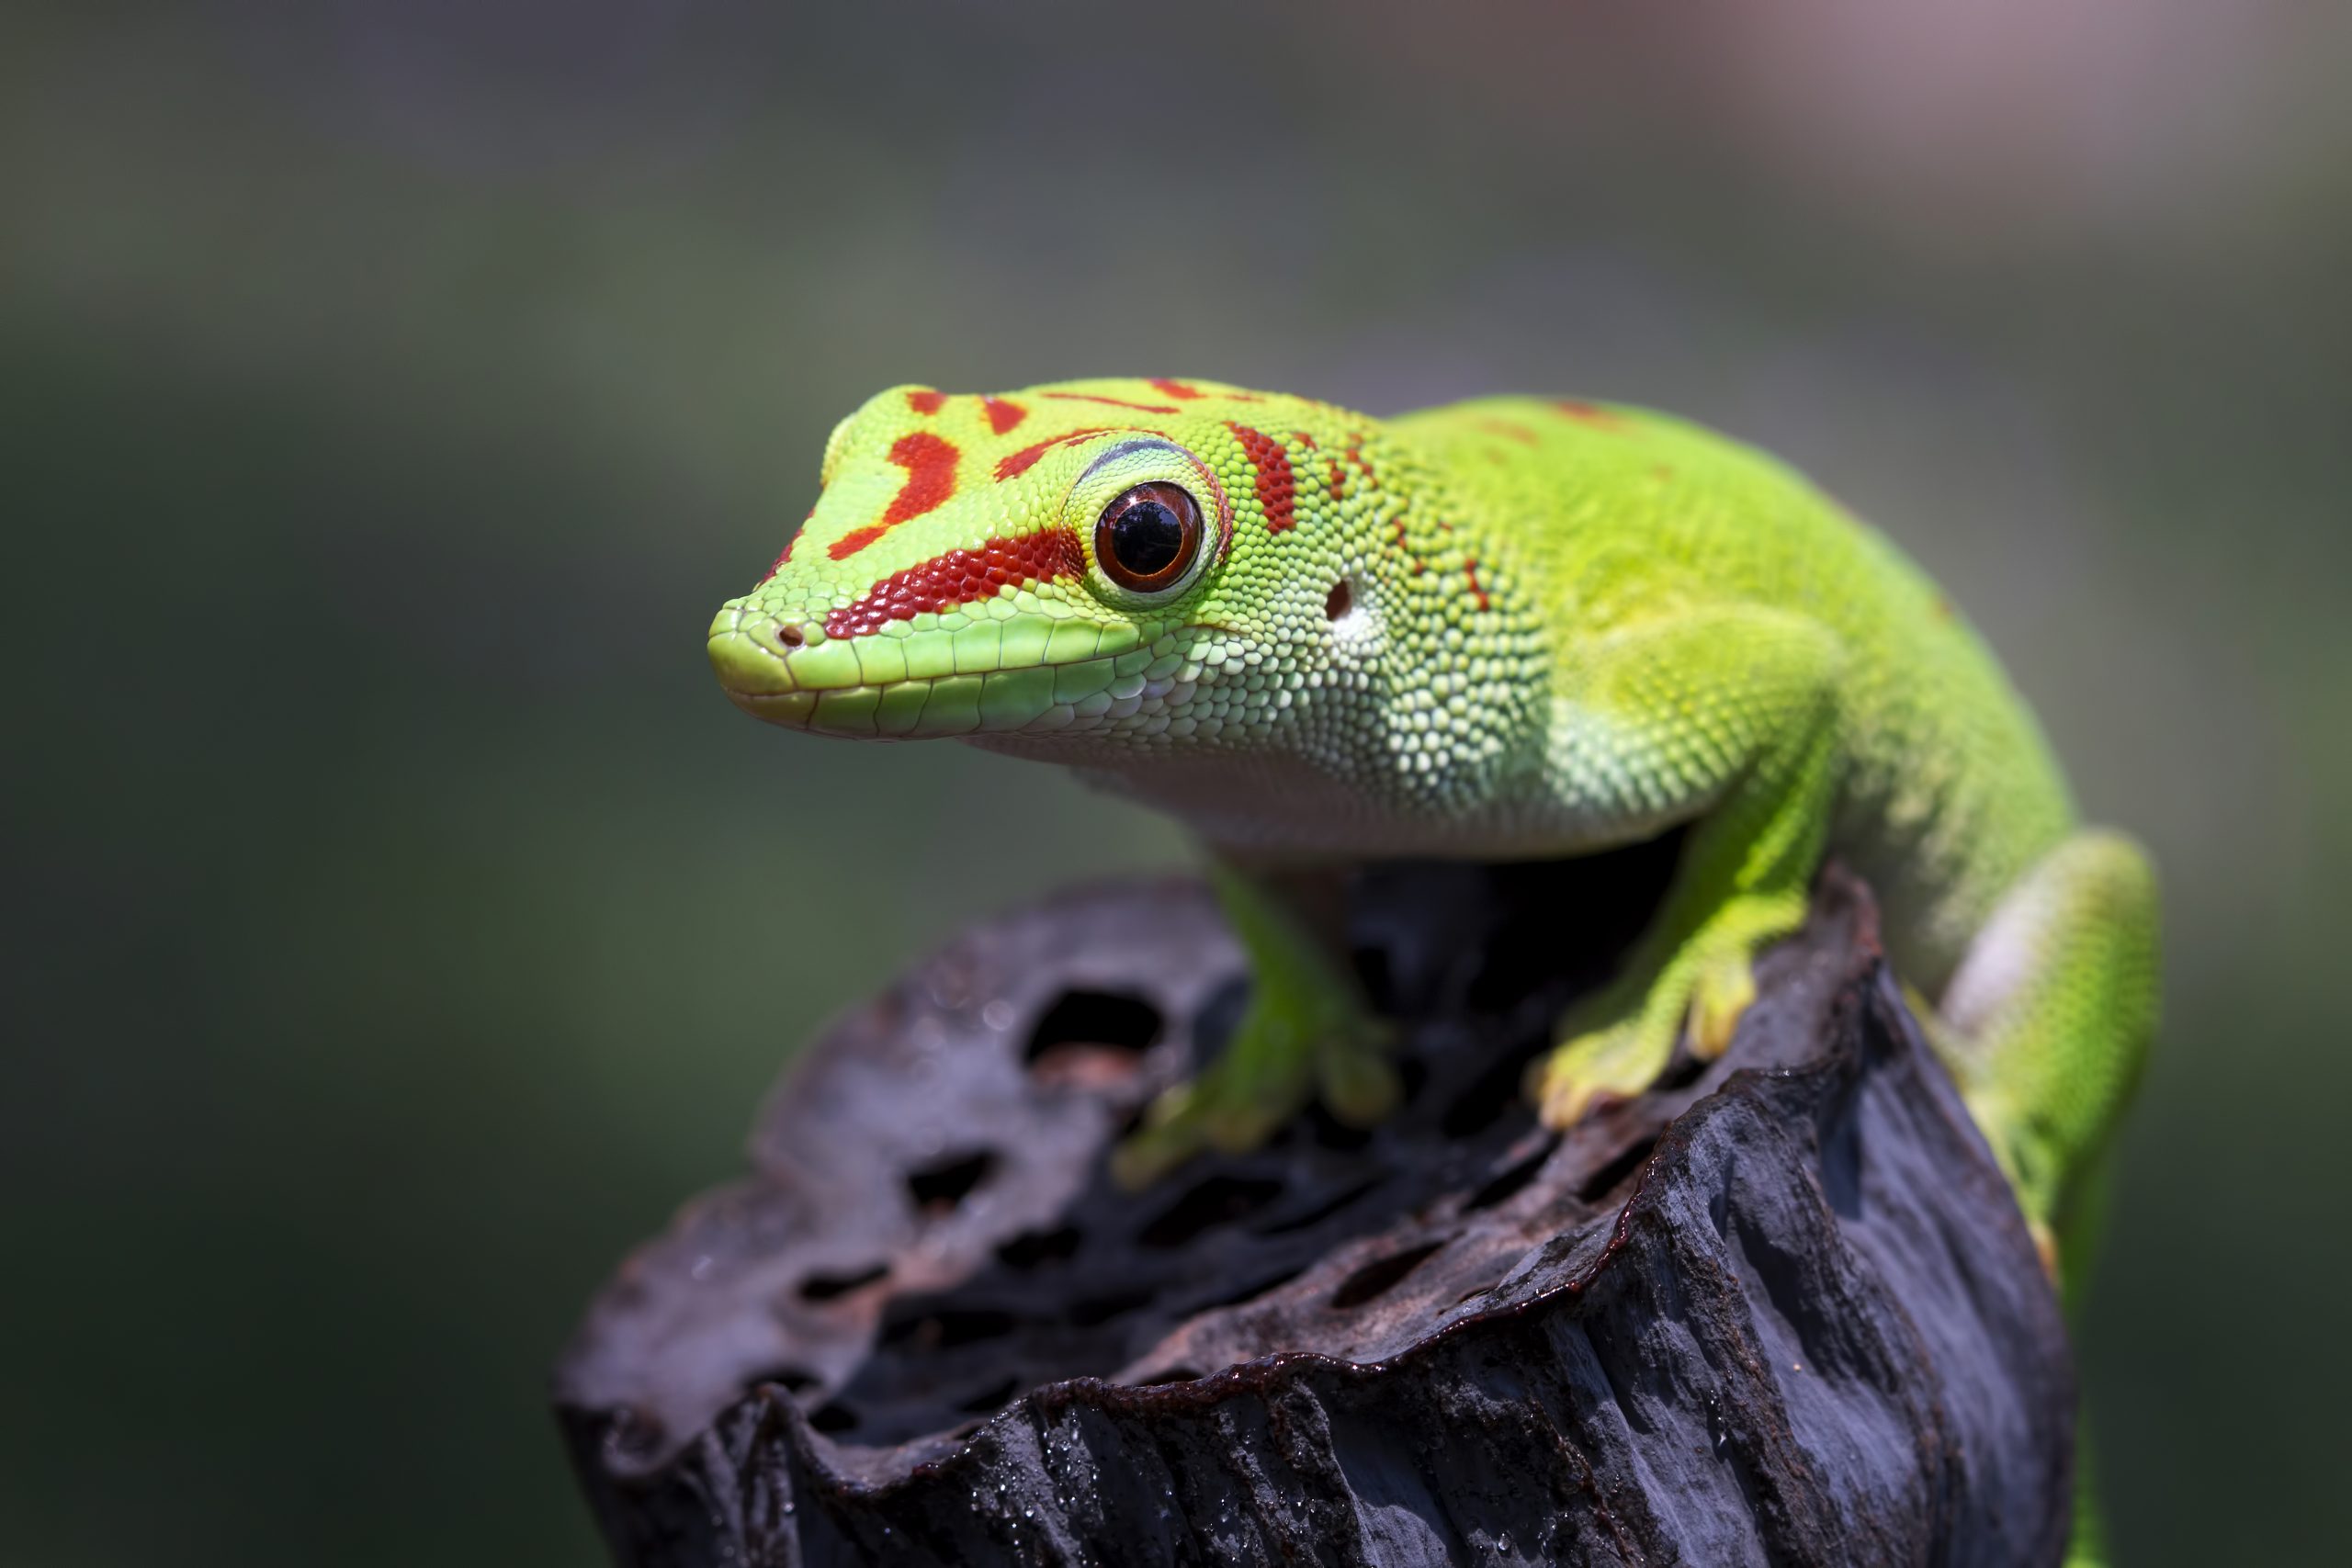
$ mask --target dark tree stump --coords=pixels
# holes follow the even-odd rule
[[[1517,1088],[1560,1007],[1647,918],[1676,848],[1668,842],[1565,867],[1396,867],[1365,877],[1356,931],[1366,983],[1404,1026],[1408,1108],[1371,1135],[1308,1115],[1252,1156],[1202,1159],[1140,1195],[1107,1184],[1102,1156],[1148,1096],[1222,1040],[1243,998],[1239,960],[1203,890],[1187,881],[1137,882],[1070,896],[978,929],[836,1026],[797,1063],[753,1137],[754,1177],[697,1201],[621,1268],[560,1363],[556,1400],[579,1472],[618,1563],[651,1568],[879,1563],[2057,1562],[2069,1518],[2074,1382],[2061,1317],[2017,1208],[1882,963],[1867,894],[1832,872],[1805,933],[1771,953],[1731,1053],[1557,1137],[1536,1127]]]

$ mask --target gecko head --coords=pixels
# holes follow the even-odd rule
[[[865,738],[965,737],[995,749],[1108,764],[1186,743],[1264,742],[1377,649],[1354,538],[1371,505],[1371,422],[1328,405],[1207,383],[1160,379],[1075,382],[993,396],[954,396],[915,386],[878,393],[835,429],[825,449],[816,507],[757,587],[723,605],[709,629],[709,657],[729,696],[757,717],[820,734]]]

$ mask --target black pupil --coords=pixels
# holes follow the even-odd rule
[[[1175,512],[1155,499],[1139,499],[1124,507],[1112,526],[1112,548],[1120,565],[1137,576],[1149,578],[1164,570],[1178,558],[1183,545],[1183,524]]]

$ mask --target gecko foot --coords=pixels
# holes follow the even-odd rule
[[[1756,994],[1748,942],[1730,940],[1690,950],[1678,959],[1642,994],[1623,984],[1571,1012],[1563,1028],[1564,1043],[1533,1065],[1527,1088],[1547,1126],[1565,1130],[1602,1105],[1641,1094],[1664,1072],[1686,1030],[1692,1054],[1703,1061],[1722,1055]]]

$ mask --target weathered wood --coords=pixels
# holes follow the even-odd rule
[[[1200,1160],[1140,1195],[1107,1184],[1102,1154],[1145,1098],[1227,1031],[1241,999],[1239,959],[1197,886],[1142,881],[1070,896],[977,930],[839,1024],[797,1064],[754,1134],[752,1179],[700,1201],[628,1261],[594,1305],[556,1380],[560,1418],[616,1562],[640,1568],[887,1563],[2056,1562],[2067,1525],[2074,1384],[2060,1314],[2013,1202],[1881,962],[1867,894],[1833,872],[1805,932],[1767,958],[1759,995],[1729,1055],[1556,1138],[1535,1127],[1516,1089],[1557,1010],[1645,919],[1673,844],[1573,867],[1393,868],[1366,880],[1356,932],[1368,983],[1403,1024],[1409,1106],[1372,1135],[1304,1117],[1262,1152]]]

